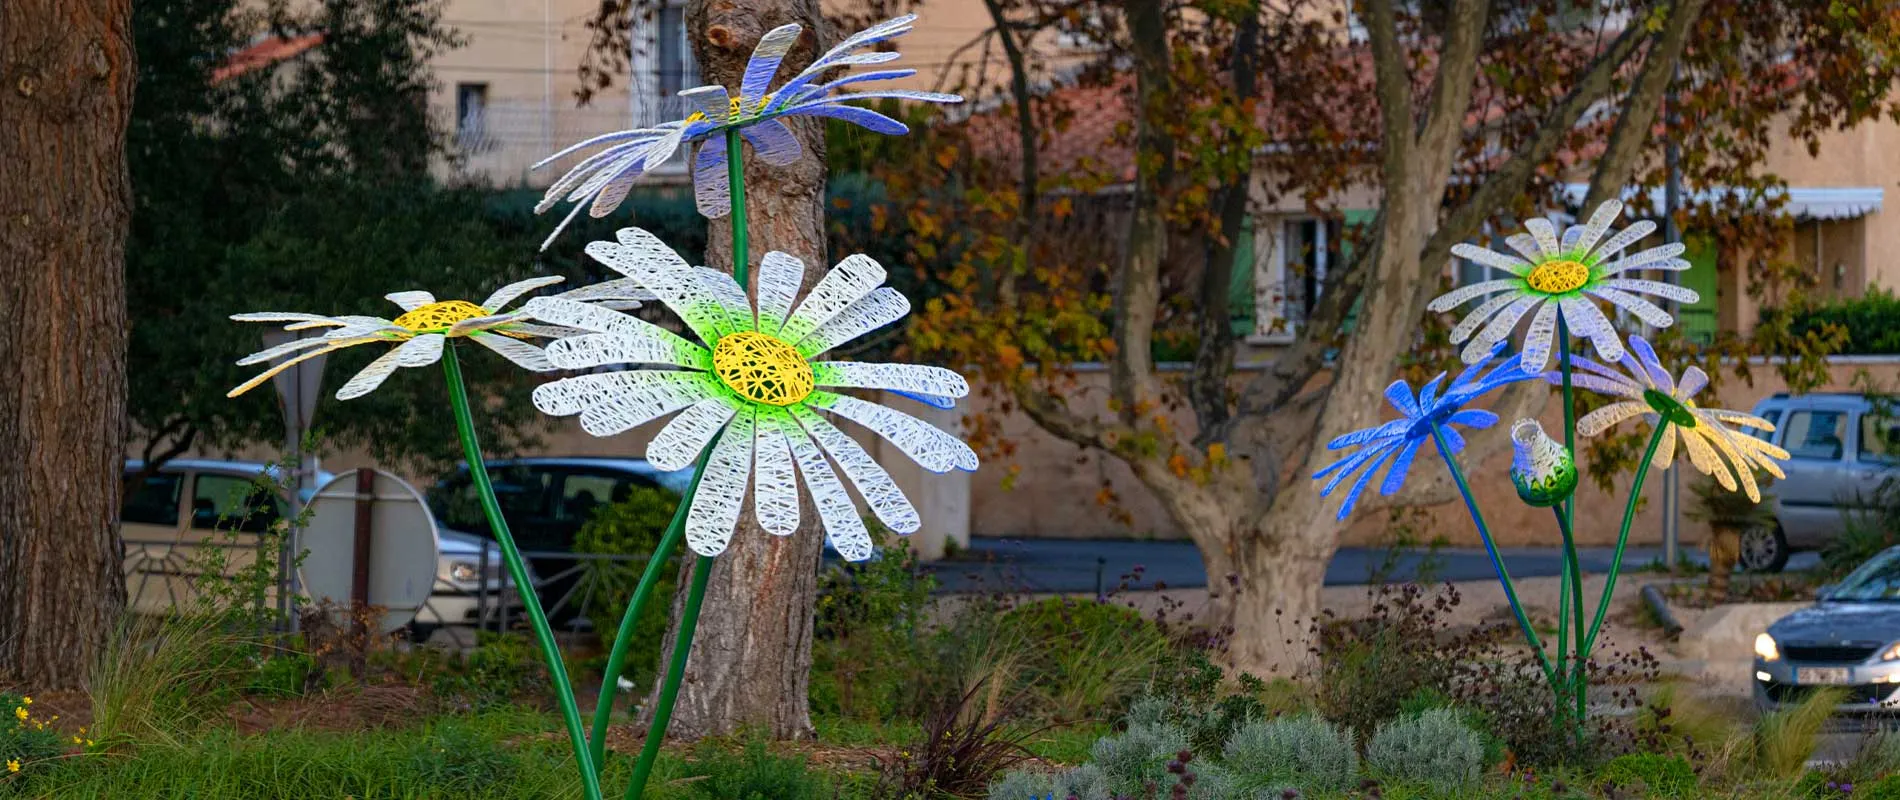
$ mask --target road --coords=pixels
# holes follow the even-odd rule
[[[929,565],[944,591],[965,592],[990,590],[1073,593],[1115,589],[1123,577],[1139,570],[1141,579],[1130,588],[1153,588],[1157,583],[1172,588],[1205,587],[1206,577],[1197,551],[1190,543],[1175,541],[1015,539],[974,537],[970,549],[957,560]],[[1383,548],[1341,548],[1327,568],[1326,585],[1356,585],[1388,580],[1482,580],[1496,577],[1490,559],[1482,548],[1445,549],[1429,554],[1422,550],[1393,551]],[[1500,553],[1513,577],[1558,576],[1561,566],[1560,548],[1505,548]],[[1663,548],[1630,546],[1623,555],[1623,569],[1636,570],[1660,561]],[[1583,548],[1579,554],[1587,572],[1606,571],[1614,556],[1613,548]],[[1818,561],[1814,553],[1799,553],[1789,561],[1788,570],[1805,569]],[[1686,557],[1699,558],[1700,552],[1687,552]]]

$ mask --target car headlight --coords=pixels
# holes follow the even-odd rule
[[[473,582],[479,579],[479,565],[473,562],[461,561],[450,562],[448,573],[451,580],[459,582]]]
[[[1776,661],[1780,659],[1777,643],[1770,635],[1764,632],[1756,637],[1754,648],[1756,655],[1765,661]]]
[[[1881,654],[1880,661],[1891,661],[1900,660],[1900,643],[1896,643]]]

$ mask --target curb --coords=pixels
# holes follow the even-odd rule
[[[1645,584],[1641,590],[1641,596],[1652,612],[1660,621],[1666,634],[1671,637],[1679,636],[1685,628],[1675,617],[1663,593],[1656,584]]]

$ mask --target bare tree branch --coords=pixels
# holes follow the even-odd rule
[[[1678,0],[1650,49],[1636,84],[1632,89],[1609,139],[1605,152],[1598,161],[1582,206],[1585,212],[1618,195],[1631,180],[1647,142],[1691,30],[1706,4],[1706,0]]]
[[[1248,156],[1243,167],[1220,186],[1219,236],[1210,237],[1201,277],[1197,323],[1198,344],[1187,387],[1191,406],[1197,415],[1197,446],[1212,440],[1229,416],[1228,381],[1233,369],[1234,349],[1229,290],[1235,266],[1236,246],[1245,223],[1252,186],[1254,159]],[[1254,2],[1238,25],[1231,63],[1234,101],[1245,110],[1258,97],[1261,25],[1259,4]]]

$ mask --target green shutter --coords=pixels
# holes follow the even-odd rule
[[[1346,210],[1342,215],[1345,228],[1358,228],[1371,223],[1377,215],[1377,209]],[[1353,332],[1364,299],[1363,292],[1349,309],[1342,323],[1341,331],[1349,335]],[[1353,256],[1350,238],[1341,238],[1340,254],[1342,262],[1349,263]]]
[[[1255,312],[1254,272],[1255,268],[1254,243],[1254,219],[1248,215],[1235,242],[1229,289],[1230,317],[1231,328],[1235,337],[1244,337],[1254,332]]]
[[[1692,234],[1684,239],[1687,249],[1683,257],[1691,263],[1691,269],[1677,273],[1679,283],[1701,295],[1697,303],[1681,304],[1678,311],[1678,324],[1683,334],[1691,340],[1703,344],[1712,344],[1718,329],[1717,302],[1718,284],[1717,259],[1719,250],[1712,237],[1704,234]]]

